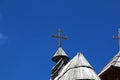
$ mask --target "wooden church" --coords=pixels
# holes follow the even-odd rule
[[[120,50],[118,53],[103,69],[97,76],[96,72],[94,70],[94,69],[87,60],[81,52],[77,53],[77,55],[72,59],[68,62],[69,58],[69,57],[62,48],[61,40],[63,39],[67,39],[67,37],[66,36],[62,36],[61,34],[61,30],[59,28],[58,33],[58,35],[52,35],[52,37],[60,39],[59,40],[59,45],[58,49],[52,58],[52,61],[56,63],[54,67],[52,68],[52,72],[50,80],[120,80]],[[120,36],[116,37],[113,37],[119,39],[120,41]]]

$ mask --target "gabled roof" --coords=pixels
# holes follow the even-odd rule
[[[58,62],[57,58],[58,59],[61,57],[66,57],[68,59],[70,58],[68,56],[62,48],[63,47],[59,47],[55,54],[54,55],[52,59],[52,60],[56,62],[57,60]]]
[[[120,67],[120,50],[112,59],[103,69],[99,74],[99,76],[111,67],[111,66]]]
[[[55,80],[71,80],[86,79],[91,79],[100,80],[100,79],[94,71],[92,67],[82,54],[83,53],[79,53],[66,65],[58,76],[58,77],[55,78]]]

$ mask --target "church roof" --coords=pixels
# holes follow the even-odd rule
[[[120,67],[120,50],[112,59],[103,69],[99,74],[100,75],[110,68],[111,66]]]
[[[58,76],[58,77],[55,78],[55,80],[72,80],[87,79],[91,79],[100,80],[100,79],[94,71],[92,67],[82,54],[83,53],[79,53],[66,65]]]
[[[54,55],[52,59],[52,60],[56,62],[58,58],[62,57],[66,57],[68,59],[70,58],[68,56],[62,48],[63,47],[59,47],[55,54]]]

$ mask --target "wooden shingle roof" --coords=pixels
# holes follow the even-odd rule
[[[72,80],[87,79],[100,80],[100,79],[94,71],[94,69],[93,68],[85,58],[82,53],[78,53],[69,63],[65,66],[61,72],[55,79],[56,80]]]

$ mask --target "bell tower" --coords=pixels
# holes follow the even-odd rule
[[[62,48],[62,39],[67,39],[67,36],[61,36],[61,31],[62,30],[58,29],[58,35],[52,35],[52,37],[57,38],[58,38],[59,44],[58,50],[56,52],[52,58],[52,61],[56,63],[54,67],[53,66],[52,71],[51,80],[54,80],[59,74],[63,68],[68,62],[69,58],[65,52]]]

